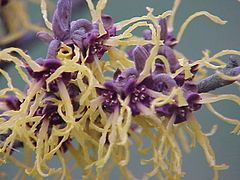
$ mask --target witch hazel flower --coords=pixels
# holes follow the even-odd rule
[[[235,126],[234,133],[239,134],[240,130],[239,120],[226,117],[216,111],[211,104],[221,100],[230,100],[239,105],[240,100],[237,95],[230,94],[216,95],[208,92],[214,89],[227,85],[239,80],[239,66],[236,62],[229,66],[219,58],[229,55],[240,55],[239,51],[233,50],[224,50],[212,56],[209,51],[204,51],[203,58],[196,60],[190,60],[181,53],[176,50],[176,46],[180,41],[186,28],[191,20],[202,15],[219,24],[225,24],[223,20],[205,11],[195,13],[184,22],[176,36],[173,33],[174,17],[180,1],[176,0],[172,10],[155,17],[153,8],[147,8],[147,14],[142,16],[114,23],[110,15],[104,15],[103,10],[106,5],[106,0],[100,0],[95,4],[90,0],[86,0],[92,17],[92,21],[85,19],[71,20],[72,0],[59,0],[51,22],[47,18],[46,4],[44,0],[40,2],[46,26],[50,29],[51,33],[39,32],[37,36],[48,44],[48,50],[46,58],[40,58],[35,61],[23,51],[17,48],[8,48],[0,51],[0,58],[13,63],[19,75],[26,83],[26,92],[14,87],[9,73],[0,69],[0,72],[7,81],[6,87],[0,90],[0,151],[3,155],[3,160],[11,162],[22,169],[23,177],[30,176],[37,178],[53,176],[64,179],[72,179],[71,172],[75,167],[81,170],[83,178],[94,179],[107,179],[112,170],[112,164],[119,168],[122,176],[126,179],[131,179],[135,178],[127,166],[130,159],[130,146],[136,145],[139,153],[143,158],[141,165],[151,164],[152,170],[145,173],[145,177],[159,177],[159,179],[181,179],[184,175],[182,168],[182,150],[189,152],[191,148],[197,144],[202,147],[206,159],[214,174],[214,179],[218,179],[218,172],[229,167],[224,164],[217,164],[213,149],[210,144],[208,137],[216,131],[215,125],[209,134],[203,132],[200,125],[194,115],[204,104],[214,114],[222,120]],[[25,153],[28,157],[22,162],[15,156],[16,148]],[[217,70],[215,74],[206,78],[204,72],[207,68]],[[143,37],[139,37],[134,34],[134,30],[144,26]],[[49,163],[53,158],[59,160],[61,166],[54,166]],[[70,160],[74,161],[73,168],[67,166]],[[142,144],[145,138],[149,139],[149,145]],[[192,145],[188,140],[188,136],[192,139]],[[126,51],[133,47],[131,52]]]
[[[36,35],[44,41],[49,43],[49,51],[50,57],[56,57],[57,53],[59,49],[65,54],[68,50],[61,46],[60,42],[64,42],[67,45],[71,47],[75,45],[79,48],[84,58],[86,57],[86,63],[92,63],[96,59],[100,59],[109,48],[108,46],[104,45],[104,41],[108,39],[112,36],[116,36],[116,29],[113,25],[113,21],[111,16],[102,14],[100,19],[98,21],[92,22],[86,19],[79,19],[71,22],[72,1],[68,0],[66,1],[62,0],[57,2],[57,7],[53,15],[52,24],[52,29],[54,36],[53,36],[46,32],[41,32]],[[103,29],[99,29],[101,25]],[[103,30],[105,32],[99,32]]]

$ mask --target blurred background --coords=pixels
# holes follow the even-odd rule
[[[186,30],[181,41],[175,48],[190,59],[195,60],[202,58],[202,51],[206,49],[210,50],[210,54],[214,54],[224,49],[233,49],[240,50],[240,2],[236,0],[203,0],[199,1],[187,0],[183,0],[177,12],[175,20],[174,29],[175,34],[185,19],[196,11],[205,10],[228,21],[227,25],[221,26],[213,23],[205,17],[200,17],[194,20]],[[225,163],[230,165],[230,169],[220,172],[220,179],[236,180],[240,180],[240,137],[229,133],[233,130],[233,127],[222,122],[212,114],[204,107],[199,112],[195,113],[199,122],[202,124],[202,128],[204,132],[210,131],[211,127],[216,124],[218,125],[218,131],[209,139],[216,154],[217,163]],[[146,7],[153,7],[155,16],[165,11],[171,9],[174,0],[109,0],[105,13],[111,15],[116,22],[136,16],[141,16],[146,14]],[[198,146],[190,152],[192,153],[184,154],[183,159],[183,169],[186,173],[184,180],[206,180],[211,179],[212,173],[206,161],[201,148]],[[31,39],[35,34],[31,35],[29,40],[19,44],[25,50],[35,59],[39,57],[45,57],[47,48],[47,45],[35,38]],[[216,109],[223,114],[228,117],[236,118],[240,119],[240,107],[230,102],[224,101],[215,105]],[[138,178],[142,177],[143,173],[150,169],[150,167],[140,166],[140,157],[135,153],[136,149],[132,146],[131,151],[131,159],[129,167]],[[40,11],[40,6],[34,3],[30,3],[26,0],[15,0],[28,3],[27,10],[33,24],[43,24],[42,17]],[[85,3],[78,3],[74,6],[73,19],[84,18],[90,19],[88,9]],[[1,67],[7,69],[10,73],[14,80],[14,84],[18,87],[24,89],[24,85],[15,72],[11,65],[5,66],[1,65]],[[8,163],[0,167],[0,172],[5,172],[9,175],[2,179],[12,179],[12,175],[16,173],[16,169]],[[215,93],[232,93],[240,95],[239,90],[236,86],[233,85],[216,90]],[[118,170],[114,170],[110,179],[120,179]],[[4,35],[5,28],[3,22],[0,25],[0,40]],[[0,88],[5,87],[5,82],[0,76]],[[54,0],[50,5],[50,9],[54,10]],[[75,172],[76,179],[79,179],[78,171]]]

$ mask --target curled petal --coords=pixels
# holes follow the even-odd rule
[[[49,43],[53,40],[53,38],[49,33],[45,32],[37,32],[36,37],[37,35],[37,39],[38,37],[41,41]]]
[[[197,84],[195,82],[191,81],[185,81],[182,87],[184,90],[193,92],[197,92],[198,90]]]
[[[109,28],[113,27],[113,21],[111,16],[109,15],[104,14],[103,16],[102,14],[102,21],[105,29],[109,29]]]
[[[166,19],[160,18],[159,20],[159,24],[161,28],[160,36],[161,40],[166,40],[167,38],[168,31],[167,30],[167,24]]]
[[[179,63],[174,53],[174,50],[168,46],[164,45],[159,48],[159,52],[157,52],[161,55],[163,55],[168,59],[170,66],[171,71],[174,72],[180,67]]]
[[[195,103],[201,99],[200,95],[198,93],[190,92],[188,94],[187,92],[186,99],[189,104],[191,104]]]
[[[164,105],[160,107],[156,107],[155,110],[160,116],[167,116],[169,117],[173,115],[173,114],[176,110],[177,109],[177,105],[173,104],[168,104]]]
[[[77,85],[71,83],[67,88],[70,98],[74,98],[78,96],[80,94],[80,90]]]
[[[149,52],[142,46],[137,46],[133,51],[133,60],[134,58],[136,68],[139,73],[141,73],[144,68],[145,64],[146,61],[149,55]]]
[[[134,68],[129,68],[125,70],[117,77],[116,82],[120,83],[120,82],[124,81],[129,78],[132,77],[133,78],[137,78],[138,74],[137,70]]]
[[[80,35],[82,35],[92,30],[93,28],[93,26],[91,22],[85,19],[77,19],[79,20],[73,21],[71,23],[71,34],[76,33]]]
[[[135,87],[138,75],[138,73],[136,69],[134,68],[128,68],[119,75],[114,82],[115,86],[117,90],[117,92],[118,92],[124,96],[126,96],[131,92],[134,87]]]
[[[55,39],[56,40],[51,41],[48,48],[47,57],[45,58],[56,58],[57,52],[60,45],[60,41]]]
[[[54,13],[52,22],[53,26],[53,32],[54,34],[56,39],[63,41],[69,38],[70,36],[70,24],[71,18],[72,4],[72,0],[59,0],[57,4],[57,7]]]
[[[153,76],[153,80],[155,85],[157,86],[159,84],[163,83],[167,86],[167,90],[170,91],[171,91],[172,88],[177,86],[176,81],[167,74],[163,73],[159,74],[155,76]]]
[[[61,66],[61,62],[57,59],[44,59],[43,62],[43,66],[47,69],[56,69],[60,67]]]

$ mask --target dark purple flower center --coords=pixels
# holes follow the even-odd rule
[[[104,96],[104,102],[102,104],[103,109],[108,112],[110,113],[114,112],[115,109],[119,104],[117,97],[117,93],[112,91],[105,91],[102,95],[103,98]]]
[[[131,95],[131,103],[136,103],[140,102],[145,104],[149,99],[150,97],[146,92],[146,86],[142,85],[140,86],[135,88]]]

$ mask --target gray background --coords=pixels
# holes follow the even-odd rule
[[[177,47],[177,49],[185,54],[190,59],[198,59],[202,57],[202,50],[209,49],[213,54],[223,49],[240,49],[240,38],[239,34],[240,30],[240,3],[236,0],[183,0],[176,15],[175,24],[175,32],[178,32],[178,28],[187,17],[193,13],[200,10],[206,10],[228,21],[226,25],[222,26],[214,24],[204,17],[201,17],[192,22],[185,32],[181,42]],[[205,132],[208,132],[214,124],[218,125],[218,132],[210,138],[211,143],[216,153],[217,161],[219,163],[226,163],[231,166],[228,170],[221,172],[220,179],[224,179],[236,180],[240,179],[240,137],[229,134],[233,127],[222,122],[204,108],[202,108],[200,112],[195,113]],[[171,8],[173,1],[169,0],[109,0],[107,7],[105,12],[113,17],[116,22],[136,16],[140,16],[146,14],[145,6],[147,6],[155,8],[155,14],[159,14]],[[198,146],[188,154],[184,154],[183,161],[183,169],[186,173],[186,175],[183,179],[188,180],[195,179],[193,180],[211,179],[212,173],[206,162],[201,148]],[[225,102],[215,104],[218,111],[229,117],[239,118],[240,108],[235,104],[225,101]],[[131,161],[129,167],[137,177],[141,177],[143,171],[149,169],[148,167],[143,167],[137,163],[139,163],[139,158],[135,154],[136,149],[132,146],[131,157]],[[26,48],[31,56],[35,58],[40,57],[44,57],[46,52],[46,45],[38,41],[36,41]],[[88,10],[86,8],[74,11],[74,18],[89,18]],[[214,93],[234,93],[240,95],[238,90],[235,86],[231,86],[220,89]],[[40,16],[38,8],[31,6],[30,11],[33,21],[39,21]],[[8,164],[7,165],[0,167],[0,171],[8,171],[8,173],[15,173],[17,170]],[[23,88],[21,81],[16,78],[15,84],[18,86]],[[118,172],[114,171],[111,179],[118,179]],[[10,69],[8,70],[12,72],[12,77],[16,77],[15,72]],[[0,89],[3,85],[4,81],[0,78]]]

